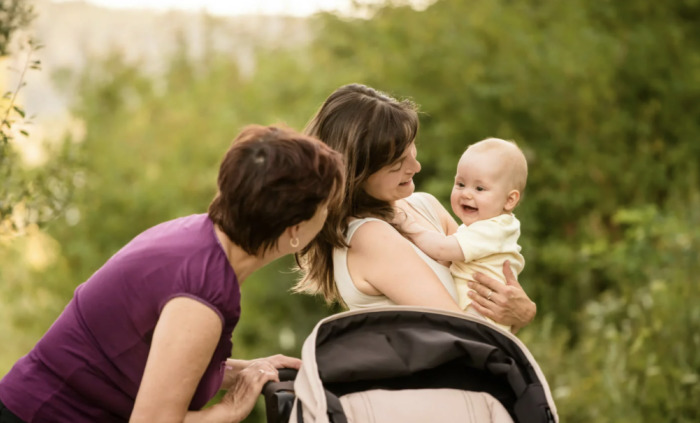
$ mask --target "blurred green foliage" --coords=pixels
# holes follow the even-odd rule
[[[0,239],[26,233],[28,227],[42,225],[56,218],[70,199],[71,192],[69,179],[71,174],[75,149],[70,142],[58,147],[47,143],[43,145],[44,152],[50,159],[41,160],[43,165],[34,164],[30,167],[23,158],[22,152],[32,149],[27,147],[33,116],[28,115],[23,106],[18,100],[21,92],[26,85],[26,78],[30,72],[41,70],[41,61],[37,59],[37,53],[43,46],[24,32],[35,17],[33,5],[23,0],[0,0],[0,64],[7,67],[7,73],[13,80],[0,99]],[[18,56],[13,67],[12,60],[6,60],[13,55]],[[3,86],[10,82],[0,78]]]
[[[188,59],[186,44],[172,57],[165,75],[153,78],[117,55],[93,63],[67,86],[81,94],[74,113],[86,122],[87,134],[81,145],[79,165],[74,165],[75,199],[65,218],[37,236],[50,236],[47,264],[29,264],[22,254],[34,236],[0,245],[1,339],[12,339],[0,354],[0,374],[41,335],[69,299],[73,289],[134,235],[161,221],[205,210],[214,193],[218,160],[234,135],[247,123],[285,123],[300,130],[329,93],[343,83],[362,82],[401,97],[410,96],[422,106],[422,125],[418,143],[423,170],[416,179],[419,189],[433,193],[447,204],[457,158],[467,145],[490,135],[515,140],[524,148],[530,164],[530,178],[523,202],[516,211],[524,227],[521,242],[527,263],[520,281],[538,305],[538,318],[520,333],[549,379],[562,422],[691,422],[700,420],[700,355],[700,314],[697,276],[700,272],[700,32],[700,1],[616,2],[505,0],[476,1],[440,0],[422,12],[398,5],[377,6],[370,20],[322,14],[309,20],[317,35],[312,43],[294,49],[257,51],[255,75],[244,77],[233,59],[212,52],[202,60]],[[234,356],[247,358],[280,352],[295,355],[316,321],[331,312],[318,299],[289,294],[292,261],[286,258],[256,273],[243,287],[243,319],[234,334]],[[248,421],[262,421],[260,408]]]
[[[10,45],[14,37],[18,31],[27,27],[31,21],[35,18],[34,7],[31,3],[24,0],[0,0],[0,56],[6,56],[10,51]]]

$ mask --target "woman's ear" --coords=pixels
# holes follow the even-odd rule
[[[511,190],[508,194],[508,195],[504,208],[505,211],[510,212],[516,207],[520,199],[520,192],[517,190]]]
[[[288,236],[290,240],[292,240],[299,237],[300,231],[301,229],[299,223],[295,225],[291,226],[286,229],[285,232]]]

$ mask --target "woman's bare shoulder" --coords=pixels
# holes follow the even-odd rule
[[[388,242],[393,242],[402,240],[408,242],[405,238],[404,239],[392,225],[385,221],[377,219],[372,219],[364,222],[355,231],[350,243],[351,248],[360,248],[366,246],[372,247],[376,244],[381,244],[381,241]]]
[[[356,231],[350,243],[350,247],[347,253],[356,259],[359,258],[366,263],[379,263],[392,262],[395,260],[408,260],[419,259],[413,248],[413,244],[399,233],[395,228],[385,221],[377,220],[370,220],[361,225]]]

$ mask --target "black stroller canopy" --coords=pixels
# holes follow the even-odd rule
[[[558,423],[557,412],[546,379],[528,349],[517,337],[478,317],[423,307],[388,306],[339,313],[321,320],[304,342],[302,349],[302,365],[293,383],[289,381],[270,383],[265,392],[268,422],[319,423],[357,421],[434,421],[437,415],[450,421],[488,421],[527,423]]]
[[[356,315],[327,323],[319,329],[316,346],[316,357],[322,379],[327,383],[409,375],[418,371],[433,368],[459,358],[471,367],[485,369],[487,364],[503,360],[511,362],[501,351],[498,346],[509,347],[510,340],[503,335],[474,322],[454,319],[449,316],[404,311]],[[519,349],[510,347],[510,353],[521,355]],[[526,357],[521,360],[528,364]]]
[[[319,375],[328,394],[339,397],[349,393],[373,389],[388,389],[451,388],[472,391],[488,392],[501,402],[516,422],[555,422],[554,414],[544,379],[531,356],[522,343],[510,334],[506,334],[490,324],[459,315],[432,312],[426,309],[409,309],[393,307],[382,311],[358,313],[350,312],[344,316],[326,321],[319,326],[316,338],[316,360]]]

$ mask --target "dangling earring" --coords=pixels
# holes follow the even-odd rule
[[[290,246],[293,248],[297,248],[299,245],[299,239],[300,238],[296,237],[292,239],[290,239]]]

